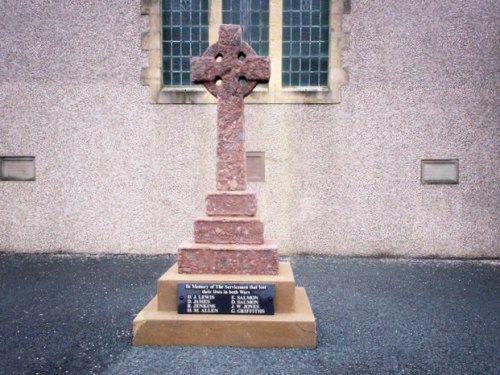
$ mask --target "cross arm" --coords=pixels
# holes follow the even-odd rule
[[[242,71],[248,81],[268,81],[270,77],[270,59],[266,57],[253,56],[251,57],[247,57],[245,61],[245,65]]]
[[[192,81],[197,82],[203,82],[212,81],[218,76],[222,76],[223,72],[220,65],[216,63],[213,57],[191,57],[191,73]]]

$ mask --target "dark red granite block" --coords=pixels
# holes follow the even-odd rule
[[[230,245],[208,244],[194,244],[183,244],[179,247],[178,260],[179,273],[196,274],[234,274],[277,275],[279,264],[278,250],[276,245],[272,243],[267,243],[263,245]]]
[[[232,192],[230,191],[219,192],[209,193],[206,198],[206,211],[208,216],[255,216],[257,209],[257,201],[255,193],[244,191],[243,192],[237,191]]]
[[[250,217],[208,217],[195,220],[194,225],[194,238],[196,243],[229,244],[264,244],[264,225],[259,219]]]
[[[217,190],[246,190],[246,160],[244,140],[245,141],[243,110],[243,97],[238,97],[229,99],[223,101],[219,98],[218,107],[217,136],[217,145],[216,184]]]

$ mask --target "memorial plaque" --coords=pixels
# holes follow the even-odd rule
[[[274,302],[275,288],[274,284],[237,284],[215,283],[178,283],[178,314],[226,314],[249,315],[274,315]]]

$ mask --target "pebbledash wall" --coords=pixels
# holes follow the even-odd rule
[[[307,252],[340,255],[382,255],[461,257],[500,257],[500,3],[495,0],[352,0],[351,14],[344,15],[343,28],[350,33],[350,48],[343,53],[343,64],[350,75],[339,105],[246,105],[247,150],[266,152],[266,182],[249,184],[259,195],[259,215],[266,223],[266,237],[278,240],[282,254]],[[203,215],[205,193],[214,187],[214,165],[216,106],[149,104],[149,89],[140,84],[140,69],[148,64],[148,55],[141,50],[140,34],[147,29],[147,17],[141,16],[139,0],[37,1],[2,0],[0,8],[0,156],[36,156],[36,182],[0,182],[0,250],[29,252],[148,253],[176,252],[179,243],[192,237],[192,219]],[[428,158],[457,158],[461,161],[459,185],[420,185],[420,160]]]

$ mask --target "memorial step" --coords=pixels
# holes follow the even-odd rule
[[[278,248],[276,244],[267,240],[265,243],[260,245],[236,244],[212,244],[184,243],[179,246],[178,257],[179,273],[186,274],[238,274],[261,275],[277,275],[279,266]]]
[[[207,194],[206,201],[206,212],[208,216],[255,216],[257,209],[257,201],[255,193],[246,191],[219,191],[217,192],[211,192]]]
[[[158,309],[159,296],[155,296],[135,318],[133,324],[133,345],[187,345],[247,347],[316,348],[316,321],[312,311],[310,303],[304,288],[296,287],[294,291],[294,312],[278,313],[274,315],[233,315],[177,314],[176,310],[163,311]]]
[[[264,244],[264,225],[259,219],[252,217],[225,217],[213,216],[195,220],[194,225],[194,239],[196,243],[229,244]]]
[[[286,313],[293,312],[295,307],[295,296],[294,292],[296,285],[293,271],[289,262],[278,262],[279,273],[275,275],[253,275],[219,274],[183,274],[179,273],[179,263],[176,263],[158,279],[157,287],[158,303],[158,310],[167,311],[177,311],[177,285],[180,283],[227,283],[231,284],[235,283],[264,284],[271,284],[275,285],[275,313]]]
[[[133,336],[133,345],[215,345],[251,347],[316,347],[316,322],[304,288],[296,287],[294,275],[290,262],[279,262],[279,275],[241,275],[179,274],[177,262],[157,280],[157,294],[134,319]],[[261,284],[271,284],[275,286],[274,315],[205,314],[178,314],[178,284],[246,284],[250,285]]]

